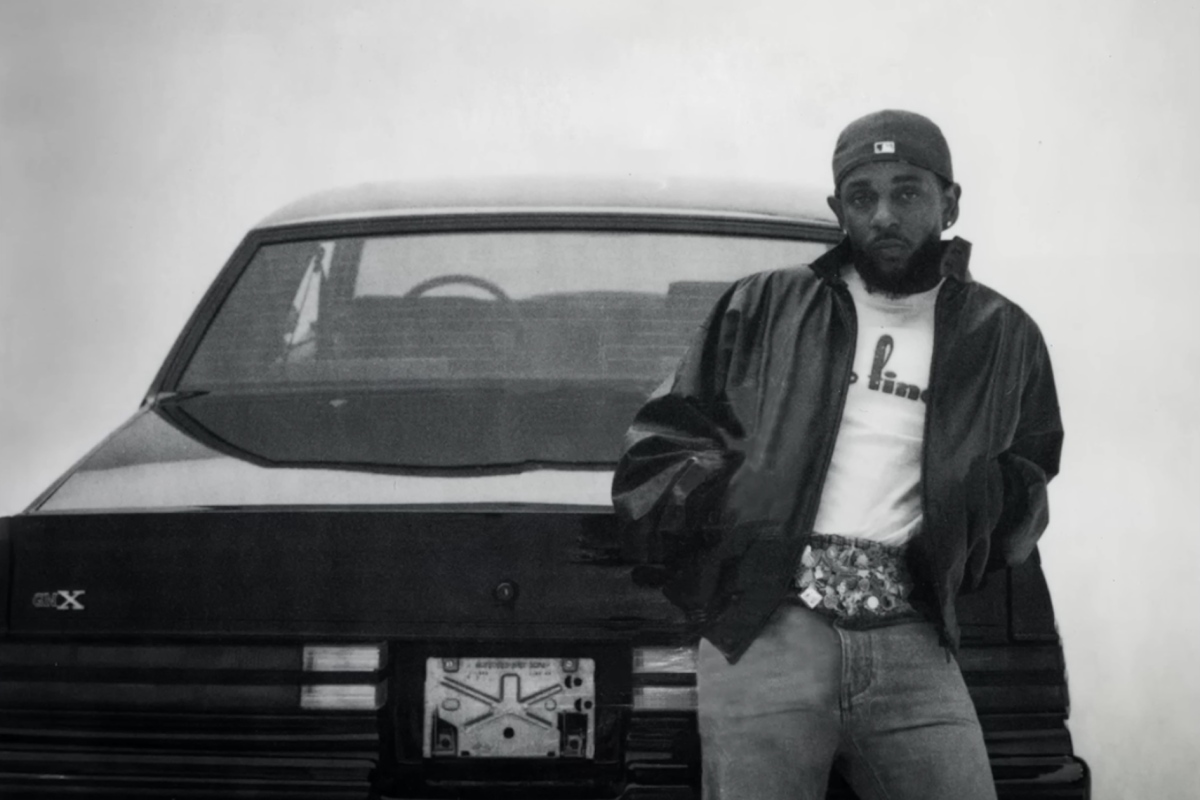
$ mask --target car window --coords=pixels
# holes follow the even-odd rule
[[[266,245],[259,250],[221,308],[184,373],[179,388],[188,390],[310,384],[364,384],[394,387],[431,381],[560,380],[622,380],[654,385],[670,374],[695,330],[724,289],[737,278],[756,271],[810,262],[828,247],[823,243],[756,237],[653,233],[532,231],[408,235]]]
[[[822,243],[767,238],[653,233],[540,231],[433,234],[341,239],[268,245],[258,250],[214,318],[177,386],[187,393],[163,413],[215,449],[270,464],[362,466],[399,470],[523,469],[533,465],[610,466],[619,458],[623,434],[650,392],[671,374],[702,321],[731,281],[756,271],[810,262],[828,248]]]

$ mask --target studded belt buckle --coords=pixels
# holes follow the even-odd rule
[[[797,598],[811,609],[845,619],[882,619],[915,613],[915,609],[908,601],[913,585],[904,557],[904,548],[885,545],[873,541],[815,534],[803,553],[795,575],[794,587]]]

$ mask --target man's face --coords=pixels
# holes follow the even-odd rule
[[[961,189],[954,183],[943,190],[937,176],[930,171],[897,161],[867,163],[853,170],[843,179],[837,195],[829,198],[829,204],[848,235],[860,273],[869,286],[893,294],[907,294],[931,288],[937,280],[935,261],[941,233],[956,217]]]

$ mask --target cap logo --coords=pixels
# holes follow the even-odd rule
[[[874,143],[874,154],[895,154],[895,141],[879,141]]]

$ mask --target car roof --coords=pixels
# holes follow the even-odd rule
[[[626,214],[648,216],[697,216],[787,222],[836,227],[836,221],[825,201],[827,191],[798,185],[680,178],[634,178],[608,179],[588,178],[499,178],[369,183],[319,192],[283,206],[256,225],[260,229],[330,221],[363,220],[410,216],[475,215],[520,213],[601,214]]]

